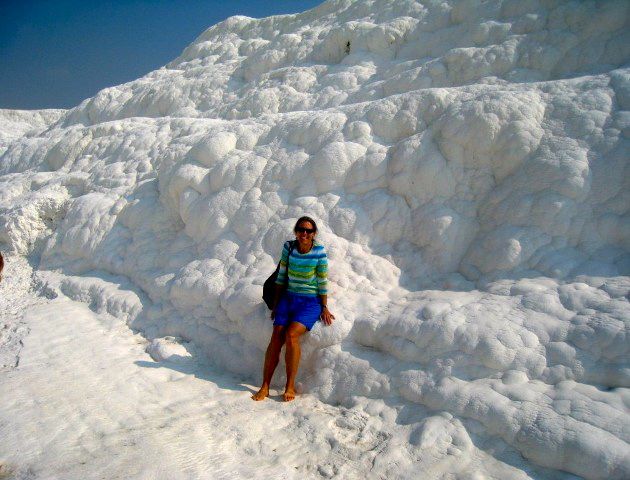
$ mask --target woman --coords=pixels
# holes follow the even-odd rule
[[[282,253],[276,284],[275,298],[271,314],[274,323],[271,339],[266,352],[263,371],[263,382],[260,390],[251,397],[257,401],[265,399],[268,395],[272,377],[278,363],[282,346],[286,345],[285,359],[287,380],[283,397],[285,401],[292,401],[295,397],[295,381],[300,359],[300,338],[306,331],[310,331],[314,324],[321,318],[326,325],[330,325],[335,317],[327,308],[327,258],[324,246],[315,241],[317,226],[312,218],[304,216],[297,220],[294,229],[297,242],[285,242]]]

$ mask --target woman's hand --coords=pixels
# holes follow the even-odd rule
[[[327,325],[331,325],[333,320],[335,319],[335,316],[330,312],[326,306],[324,306],[321,313],[320,317],[325,324]]]

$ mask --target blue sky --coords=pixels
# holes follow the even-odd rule
[[[41,108],[69,108],[92,96],[100,89],[135,79],[165,64],[180,54],[183,49],[208,27],[232,15],[240,14],[258,18],[276,14],[300,12],[321,4],[323,0],[114,0],[107,1],[87,0],[0,0],[0,108],[36,109]]]

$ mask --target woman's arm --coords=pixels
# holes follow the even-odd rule
[[[322,307],[322,311],[320,316],[323,322],[327,325],[331,325],[333,320],[335,319],[335,316],[328,310],[327,301],[327,295],[319,295],[320,300]]]
[[[276,284],[275,287],[273,306],[273,307],[270,314],[270,318],[273,319],[275,318],[275,312],[280,299],[286,287],[285,285]]]
[[[318,287],[318,293],[322,307],[322,311],[320,316],[323,322],[327,325],[331,325],[335,317],[328,309],[327,302],[327,294],[328,292],[327,287],[328,265],[327,256],[325,253],[319,260],[316,267],[316,275]]]
[[[288,266],[290,251],[290,242],[285,242],[281,255],[278,268],[278,273],[276,278],[274,295],[273,308],[271,309],[270,318],[275,319],[275,312],[280,299],[287,286],[288,280]]]

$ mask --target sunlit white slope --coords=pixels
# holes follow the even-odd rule
[[[34,135],[40,132],[50,125],[57,121],[62,115],[66,113],[66,110],[57,109],[37,110],[33,111],[0,109],[0,154],[4,153],[9,143],[13,140],[25,135]]]
[[[630,34],[627,23],[627,1],[577,2],[522,0],[495,1],[421,2],[415,1],[335,0],[302,14],[271,17],[259,20],[245,17],[233,17],[207,30],[176,59],[163,68],[133,82],[104,90],[75,109],[66,123],[80,122],[86,124],[134,116],[174,116],[237,119],[254,117],[263,114],[328,108],[368,101],[420,89],[449,87],[485,83],[499,84],[541,81],[573,77],[580,74],[604,73],[626,62],[630,53]]]
[[[216,363],[242,375],[257,376],[271,326],[259,295],[297,216],[308,212],[322,222],[320,236],[331,257],[332,309],[339,319],[332,328],[317,327],[305,340],[301,373],[306,389],[322,399],[377,412],[375,405],[415,405],[395,422],[410,426],[403,444],[383,439],[383,461],[374,465],[376,474],[404,476],[429,462],[468,457],[475,444],[489,447],[500,461],[514,464],[514,450],[527,459],[522,471],[563,470],[589,478],[627,478],[630,474],[629,356],[630,186],[629,160],[630,82],[627,2],[425,2],[385,1],[330,1],[307,13],[256,20],[237,16],[207,30],[171,64],[136,81],[105,90],[76,107],[40,136],[12,141],[0,161],[0,242],[10,250],[40,259],[40,281],[49,289],[122,317],[151,338],[175,335],[194,342]],[[438,423],[452,433],[448,438],[431,434]]]

